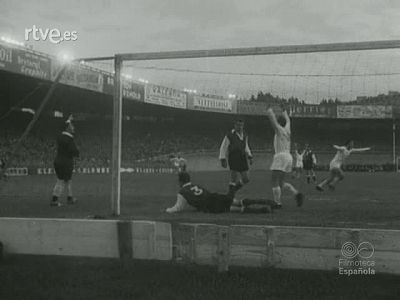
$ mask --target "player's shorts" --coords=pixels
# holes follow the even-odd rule
[[[231,206],[233,202],[233,198],[230,197],[226,195],[215,193],[210,193],[208,197],[207,198],[206,212],[213,213],[220,213],[229,212]]]
[[[274,155],[272,164],[271,165],[270,170],[281,171],[286,172],[284,173],[289,173],[292,171],[293,159],[291,154],[286,152],[281,152]]]
[[[312,170],[313,170],[314,166],[314,164],[310,161],[304,161],[303,164],[303,169],[307,171]]]
[[[68,181],[71,180],[73,171],[73,162],[71,161],[58,160],[56,159],[54,163],[54,167],[57,178],[60,180]]]
[[[242,172],[248,171],[249,169],[248,161],[246,155],[241,154],[231,153],[228,158],[228,161],[229,167],[231,171]]]
[[[340,181],[344,179],[344,173],[340,166],[330,166],[330,172],[332,177],[338,177]]]
[[[303,162],[298,162],[295,164],[295,168],[299,169],[303,169]]]

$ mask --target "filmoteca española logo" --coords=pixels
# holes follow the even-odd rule
[[[342,246],[341,252],[342,252],[343,257],[347,258],[348,259],[352,259],[356,257],[358,255],[360,258],[364,259],[368,259],[372,257],[374,253],[374,249],[373,245],[369,242],[364,242],[360,243],[357,247],[353,242],[345,242]]]
[[[375,265],[375,261],[371,259],[374,254],[374,247],[370,242],[364,241],[357,245],[352,242],[347,242],[343,243],[341,250],[342,258],[339,259],[339,274],[343,274],[348,276],[353,275],[374,275],[375,271],[374,267]]]

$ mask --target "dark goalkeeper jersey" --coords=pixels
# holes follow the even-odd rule
[[[189,205],[192,206],[201,211],[203,211],[206,209],[207,205],[208,198],[210,194],[211,193],[199,185],[195,185],[191,183],[187,184],[186,184],[180,189],[179,194],[183,196],[186,200]]]
[[[63,133],[59,135],[57,139],[57,153],[56,160],[62,162],[72,162],[74,157],[78,157],[79,155],[79,151],[74,141],[73,136],[67,132],[61,132]]]

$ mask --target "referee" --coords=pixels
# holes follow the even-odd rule
[[[64,129],[61,133],[57,138],[57,153],[56,157],[54,161],[54,166],[57,178],[57,180],[53,190],[53,196],[50,205],[56,207],[62,206],[61,202],[59,202],[59,198],[63,193],[65,187],[68,193],[67,200],[67,204],[75,204],[77,200],[73,197],[71,181],[74,165],[74,158],[79,156],[79,151],[74,141],[75,128],[72,122],[72,117],[71,115],[65,123]]]
[[[226,134],[221,145],[219,159],[223,168],[227,168],[229,164],[230,174],[229,192],[233,193],[240,189],[245,184],[249,183],[249,177],[248,173],[249,167],[252,163],[252,154],[248,144],[248,136],[244,130],[244,121],[240,119],[234,123],[234,128]]]

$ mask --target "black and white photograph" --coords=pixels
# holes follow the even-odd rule
[[[368,0],[142,0],[0,0],[0,299],[66,300],[193,299],[400,299],[400,2],[393,0],[372,1]]]

